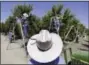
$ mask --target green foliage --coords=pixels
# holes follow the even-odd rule
[[[88,36],[89,36],[89,29],[87,28],[86,27],[86,31],[85,31]]]
[[[75,59],[71,59],[73,60],[69,61],[67,65],[89,65],[89,64],[79,61],[81,60]]]
[[[50,21],[50,17],[47,15],[45,15],[42,19],[42,28],[44,29],[48,29],[49,27]]]
[[[21,29],[19,24],[17,23],[15,27],[15,33],[16,37],[15,35],[16,39],[21,38],[22,38],[21,35]]]
[[[72,57],[78,60],[79,60],[84,63],[88,63],[89,65],[89,54],[87,52],[86,54],[84,53],[79,54],[81,53],[75,53],[77,54],[73,54]]]
[[[39,33],[40,29],[41,29],[41,25],[40,20],[37,16],[33,15],[29,16],[28,19],[29,31],[28,33],[30,34],[28,35],[31,36],[37,33]]]
[[[55,12],[59,15],[63,14],[62,13],[63,5],[57,5],[58,7],[57,8],[57,12]]]
[[[16,23],[16,20],[13,16],[9,16],[6,21],[5,24],[6,24],[7,32],[10,30],[12,30],[15,23]]]
[[[13,10],[13,15],[16,17],[20,17],[24,14],[22,13],[25,13],[29,14],[30,11],[32,11],[32,6],[30,5],[23,4],[25,5],[19,5],[15,6],[15,8]]]
[[[5,32],[5,23],[1,22],[0,23],[0,32]]]
[[[54,5],[53,6],[51,12],[52,12],[52,16],[59,15],[61,14],[63,7],[63,5],[56,5],[58,6]]]

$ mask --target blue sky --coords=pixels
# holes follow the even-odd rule
[[[5,22],[4,21],[8,18],[8,16],[12,15],[11,9],[12,11],[14,7],[14,6],[20,4],[25,4],[23,3],[28,4],[29,4],[33,5],[33,9],[32,14],[34,14],[39,17],[41,18],[43,16],[50,10],[51,10],[51,9],[53,5],[62,4],[64,5],[64,9],[69,8],[74,15],[75,15],[77,19],[79,19],[81,23],[85,25],[87,28],[88,26],[88,2],[1,2],[1,21]]]

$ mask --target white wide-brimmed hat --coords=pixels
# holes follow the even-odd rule
[[[28,14],[26,13],[23,14],[24,17],[28,17]]]
[[[41,30],[40,33],[35,35],[30,38],[32,39],[29,39],[27,47],[27,50],[31,58],[38,62],[42,63],[46,63],[50,62],[54,60],[58,57],[59,57],[62,51],[63,45],[63,43],[59,35],[58,35],[54,33],[49,33],[49,31],[45,30]]]

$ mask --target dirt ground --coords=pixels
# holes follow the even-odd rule
[[[28,58],[27,58],[25,53],[24,48],[21,48],[21,42],[23,41],[19,40],[14,43],[10,44],[8,43],[10,42],[9,41],[7,37],[8,36],[1,35],[1,64],[27,64],[28,60]],[[7,45],[8,49],[7,51]],[[8,45],[8,44],[10,45],[9,46]],[[16,44],[16,42],[17,42],[17,43]]]

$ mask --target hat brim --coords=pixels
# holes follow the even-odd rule
[[[37,40],[33,40],[29,39],[27,47],[28,52],[31,58],[38,62],[45,63],[50,62],[54,60],[61,54],[63,46],[63,43],[59,35],[55,34],[56,33],[51,33],[52,39],[52,43],[53,43],[51,48],[48,50],[44,52],[41,51],[37,48],[36,41]],[[38,34],[37,34],[33,36],[31,37],[33,38],[37,38],[38,36]],[[32,45],[31,43],[35,43],[35,44]]]

